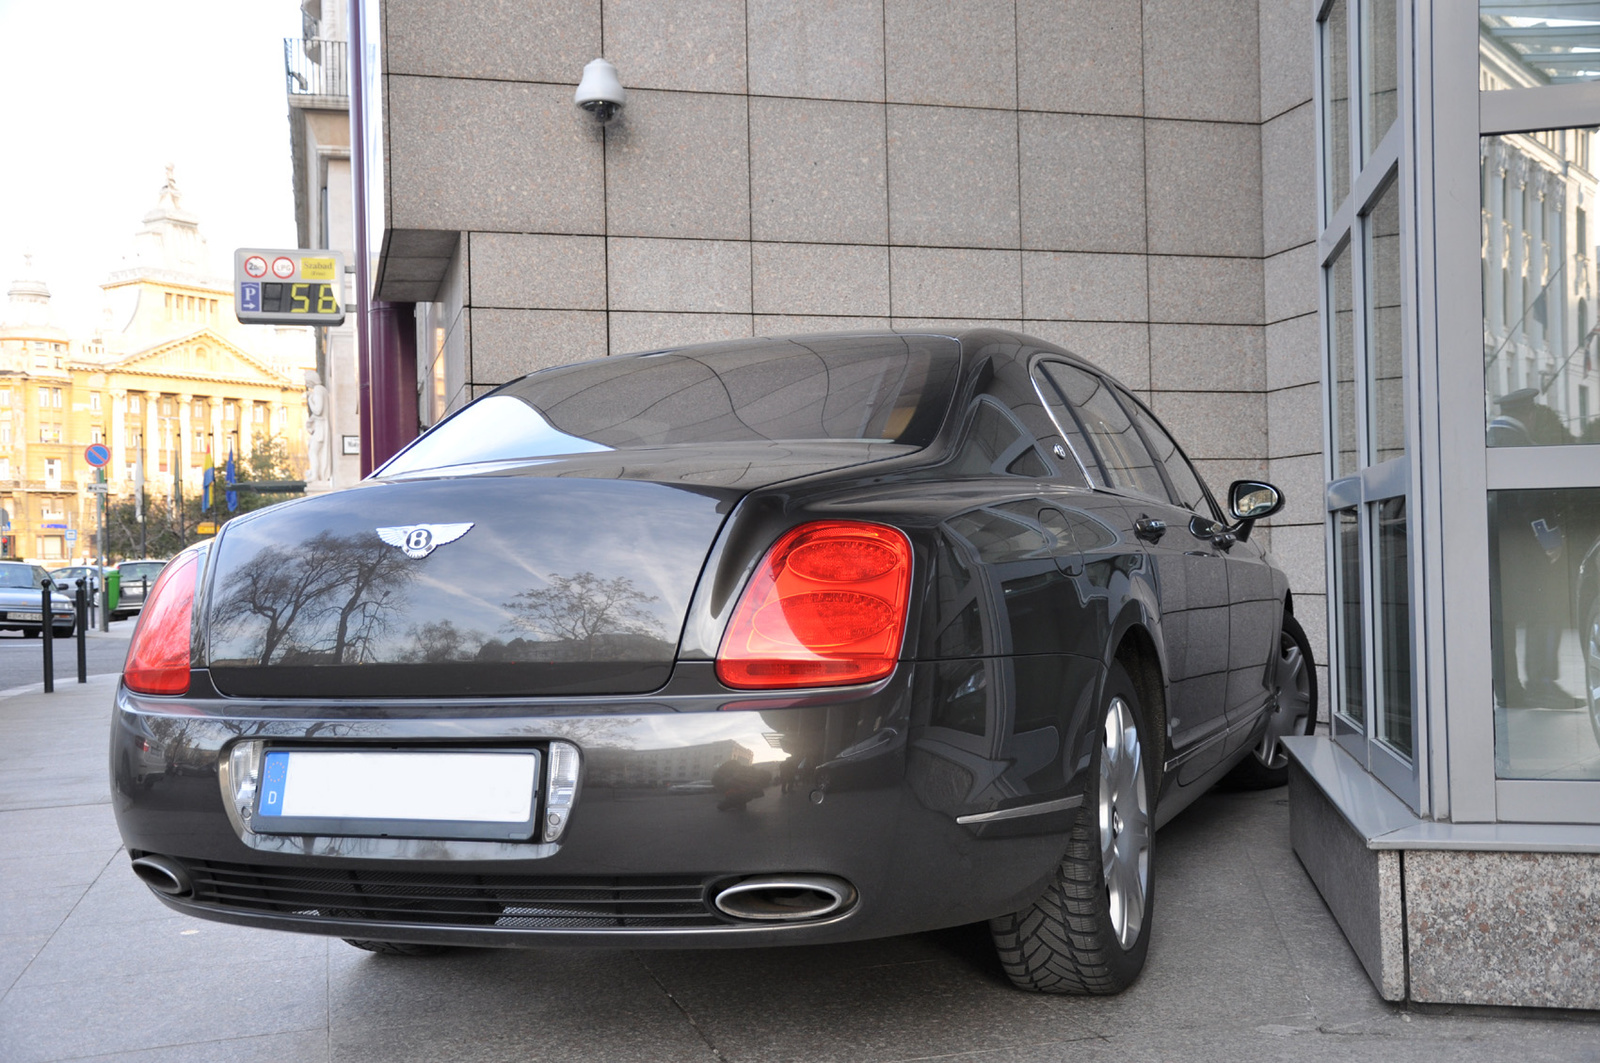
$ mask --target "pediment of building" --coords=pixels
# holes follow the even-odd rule
[[[294,387],[296,382],[264,360],[241,348],[211,329],[202,329],[183,336],[169,339],[125,355],[103,368],[108,372],[130,375],[137,374],[163,378]]]

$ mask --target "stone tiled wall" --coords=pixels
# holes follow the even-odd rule
[[[516,375],[542,366],[689,341],[863,326],[1001,324],[1060,343],[1105,367],[1150,401],[1219,490],[1236,477],[1270,476],[1289,491],[1290,511],[1265,532],[1292,572],[1300,617],[1322,646],[1321,463],[1309,13],[1298,0],[658,0],[384,0],[389,228],[461,234],[444,291],[408,291],[399,273],[391,298],[437,299],[448,393],[452,408]],[[571,103],[585,62],[603,54],[615,64],[630,97],[621,118],[603,130]]]

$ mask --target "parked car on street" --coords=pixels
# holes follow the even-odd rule
[[[112,619],[119,620],[138,614],[142,608],[149,590],[155,583],[158,576],[167,562],[163,560],[150,560],[124,561],[115,566],[119,580],[119,593],[117,605],[112,614]]]
[[[169,563],[154,587],[117,693],[111,767],[116,816],[135,871],[171,908],[211,920],[340,936],[374,952],[413,953],[444,945],[759,946],[847,941],[988,920],[1005,970],[1018,987],[1048,992],[1115,993],[1138,977],[1151,934],[1154,831],[1221,778],[1257,788],[1284,782],[1282,739],[1315,723],[1315,673],[1286,579],[1250,531],[1283,504],[1273,485],[1239,480],[1222,506],[1146,405],[1091,364],[1039,339],[988,329],[960,332],[852,333],[701,345],[543,370],[506,385],[444,420],[356,487],[240,516]],[[179,744],[201,773],[142,786],[130,774],[139,742]]]
[[[59,592],[50,573],[41,566],[15,561],[0,561],[0,630],[20,630],[25,637],[37,637],[43,629],[42,609],[43,603],[42,591],[45,583],[51,584],[51,604],[52,632],[55,637],[70,637],[75,630],[76,614],[73,599]]]
[[[53,569],[49,571],[56,584],[56,588],[70,597],[74,596],[76,592],[76,581],[80,579],[95,581],[97,586],[100,576],[99,569],[94,566],[78,565]]]

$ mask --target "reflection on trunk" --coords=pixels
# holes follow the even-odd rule
[[[212,613],[214,643],[238,645],[241,640],[250,647],[248,658],[255,664],[356,664],[374,660],[374,642],[388,627],[387,617],[400,594],[417,573],[408,559],[370,533],[344,536],[323,532],[293,547],[268,546],[227,577]]]
[[[548,588],[520,592],[505,607],[512,612],[512,625],[536,635],[537,641],[554,650],[564,646],[571,652],[562,654],[561,659],[592,660],[614,657],[616,649],[635,643],[660,645],[665,642],[665,631],[650,605],[660,599],[637,590],[627,576],[605,580],[586,570],[569,577],[551,573]],[[509,646],[524,641],[516,638]]]

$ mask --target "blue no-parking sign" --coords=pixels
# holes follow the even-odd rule
[[[84,453],[85,459],[90,465],[97,468],[102,467],[109,463],[111,456],[109,449],[103,444],[92,444],[86,448]]]

